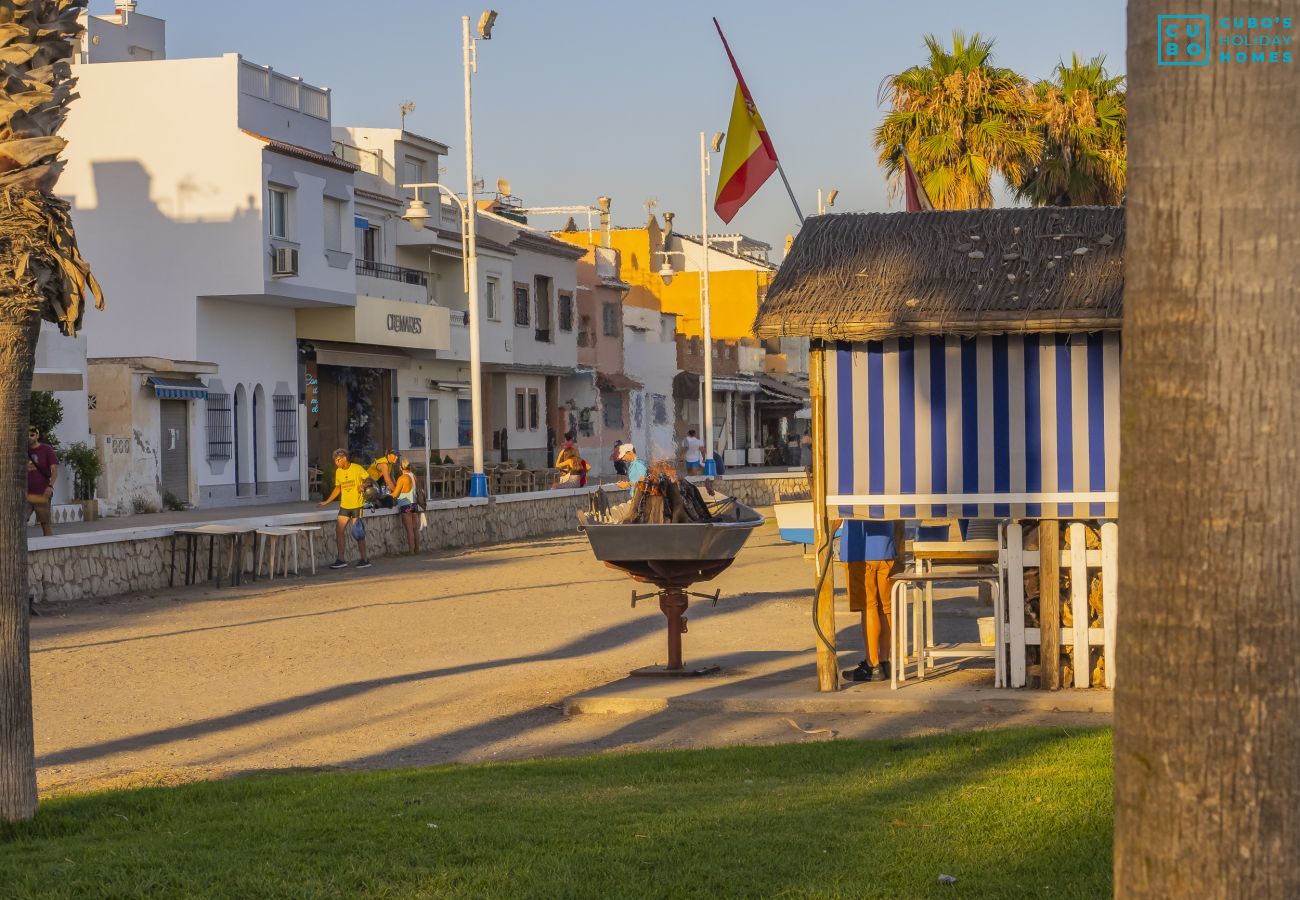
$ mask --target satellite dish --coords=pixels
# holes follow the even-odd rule
[[[497,192],[503,196],[511,196],[511,185],[508,179],[500,178],[497,182]]]

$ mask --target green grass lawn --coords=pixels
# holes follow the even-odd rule
[[[1110,897],[1112,817],[1110,732],[1020,729],[879,742],[842,741],[785,746],[615,755],[518,763],[350,773],[293,773],[51,799],[32,823],[0,829],[0,897],[717,897],[721,896],[942,897]],[[957,877],[956,885],[938,886],[940,873]]]

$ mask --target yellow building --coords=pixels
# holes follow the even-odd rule
[[[653,215],[641,228],[613,228],[609,236],[611,246],[621,254],[621,279],[632,286],[624,302],[630,305],[660,310],[677,315],[678,332],[688,337],[701,337],[703,332],[700,311],[700,274],[704,265],[703,248],[699,237],[673,233],[669,213],[666,230]],[[736,234],[710,236],[709,279],[713,340],[734,341],[752,337],[752,327],[760,303],[777,268],[766,260],[770,245]],[[555,237],[584,246],[601,241],[601,235],[583,230],[556,232]],[[673,271],[669,278],[664,263]]]

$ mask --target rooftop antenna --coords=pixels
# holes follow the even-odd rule
[[[405,130],[405,122],[408,114],[414,111],[417,105],[412,101],[402,102],[400,106],[401,120],[401,126],[402,130]]]

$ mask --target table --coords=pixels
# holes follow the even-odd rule
[[[944,541],[911,541],[909,548],[920,573],[932,573],[936,563],[951,565],[998,565],[1000,560],[1000,545],[997,539],[984,540]],[[928,627],[927,640],[934,643],[933,622],[934,582],[926,581],[924,585]]]
[[[208,580],[214,580],[215,542],[218,537],[230,537],[230,583],[235,586],[242,583],[243,567],[244,537],[257,529],[217,524],[206,524],[185,528],[174,529],[171,538],[171,562],[169,576],[169,587],[174,585],[177,537],[182,535],[186,540],[184,584],[191,585],[197,581],[197,545],[205,535],[209,539]],[[215,574],[216,587],[221,587],[221,572],[218,567]]]
[[[300,532],[298,528],[267,526],[256,530],[257,546],[256,559],[254,567],[254,577],[260,574],[264,552],[269,545],[268,572],[269,580],[274,580],[277,560],[281,560],[281,574],[287,578],[289,571],[289,553],[292,546],[293,566],[293,574],[298,575],[298,536]]]
[[[320,531],[321,525],[317,524],[294,524],[292,525],[277,526],[284,529],[291,530],[306,535],[309,546],[309,558],[312,576],[316,574],[314,538]],[[294,575],[298,574],[297,551],[295,546],[295,554]]]

